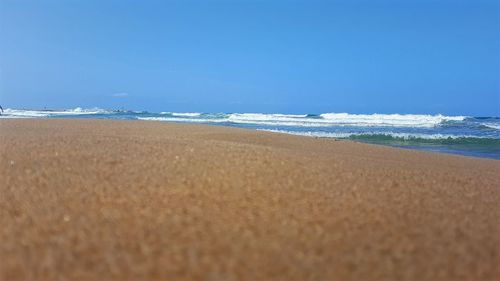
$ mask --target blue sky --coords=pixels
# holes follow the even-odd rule
[[[4,107],[55,108],[91,107],[116,108],[156,111],[249,112],[315,113],[328,112],[370,113],[433,113],[500,116],[500,1],[484,0],[430,0],[254,1],[126,1],[60,1],[0,0],[0,102]]]

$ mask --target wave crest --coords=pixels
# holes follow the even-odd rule
[[[454,116],[432,115],[399,114],[359,114],[337,113],[326,113],[319,115],[324,119],[332,123],[341,124],[349,124],[367,126],[386,126],[409,127],[432,127],[448,121],[461,121],[465,120],[466,116]]]
[[[2,116],[5,118],[39,118],[57,116],[75,116],[80,115],[101,114],[105,114],[110,113],[110,111],[98,108],[92,108],[86,109],[79,107],[73,109],[53,110],[33,110],[13,109],[9,108],[5,109]]]
[[[403,133],[391,132],[365,132],[361,133],[357,132],[321,132],[307,131],[305,132],[295,131],[264,129],[259,129],[262,131],[290,134],[304,136],[324,138],[332,138],[371,141],[387,142],[388,141],[430,143],[453,144],[491,144],[500,145],[500,139],[494,138],[469,135],[434,134]]]

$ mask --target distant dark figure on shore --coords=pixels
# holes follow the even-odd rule
[[[1,105],[0,106],[0,116],[3,112],[3,109]]]

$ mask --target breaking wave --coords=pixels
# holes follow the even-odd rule
[[[427,128],[436,126],[445,122],[456,121],[462,121],[468,117],[462,116],[424,115],[381,114],[372,114],[368,115],[364,114],[332,113],[326,113],[319,115],[294,115],[272,114],[254,114],[245,113],[241,114],[230,114],[228,120],[235,123],[243,123],[250,124],[290,126],[311,127],[349,126],[391,127],[412,127]]]
[[[97,108],[85,109],[78,107],[73,109],[55,110],[30,110],[14,109],[8,108],[4,110],[2,117],[5,118],[41,118],[45,117],[66,116],[89,115],[96,114],[106,114],[112,112],[103,109]]]
[[[161,114],[167,114],[172,116],[183,117],[197,117],[201,115],[203,113],[198,113],[192,112],[194,113],[188,112],[184,112],[180,113],[174,112],[161,112]]]
[[[78,107],[73,109],[57,110],[38,110],[6,109],[0,118],[86,118],[121,119],[172,122],[199,123],[238,127],[315,137],[347,139],[366,142],[436,151],[442,151],[460,154],[500,159],[500,117],[479,117],[407,114],[359,114],[337,113],[309,114],[224,113],[170,112],[153,113],[145,111],[107,110],[96,108],[85,109]]]
[[[481,124],[481,125],[487,128],[498,130],[500,130],[500,124],[484,123]]]
[[[497,145],[500,149],[500,139],[496,138],[476,136],[472,135],[462,135],[440,134],[416,134],[392,132],[367,132],[363,133],[355,132],[315,132],[309,131],[305,132],[267,129],[260,129],[261,131],[265,131],[277,133],[291,134],[295,135],[324,138],[328,138],[347,139],[364,141],[385,142],[404,142],[446,144],[470,144]]]

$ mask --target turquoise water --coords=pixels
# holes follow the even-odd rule
[[[358,114],[336,113],[312,114],[273,114],[251,113],[190,113],[162,112],[158,113],[129,111],[115,111],[99,109],[85,109],[77,108],[69,110],[34,110],[6,109],[0,118],[84,118],[138,120],[169,122],[182,122],[218,125],[316,137],[349,139],[355,141],[445,153],[450,153],[478,157],[500,159],[500,117],[482,117],[406,114]]]

